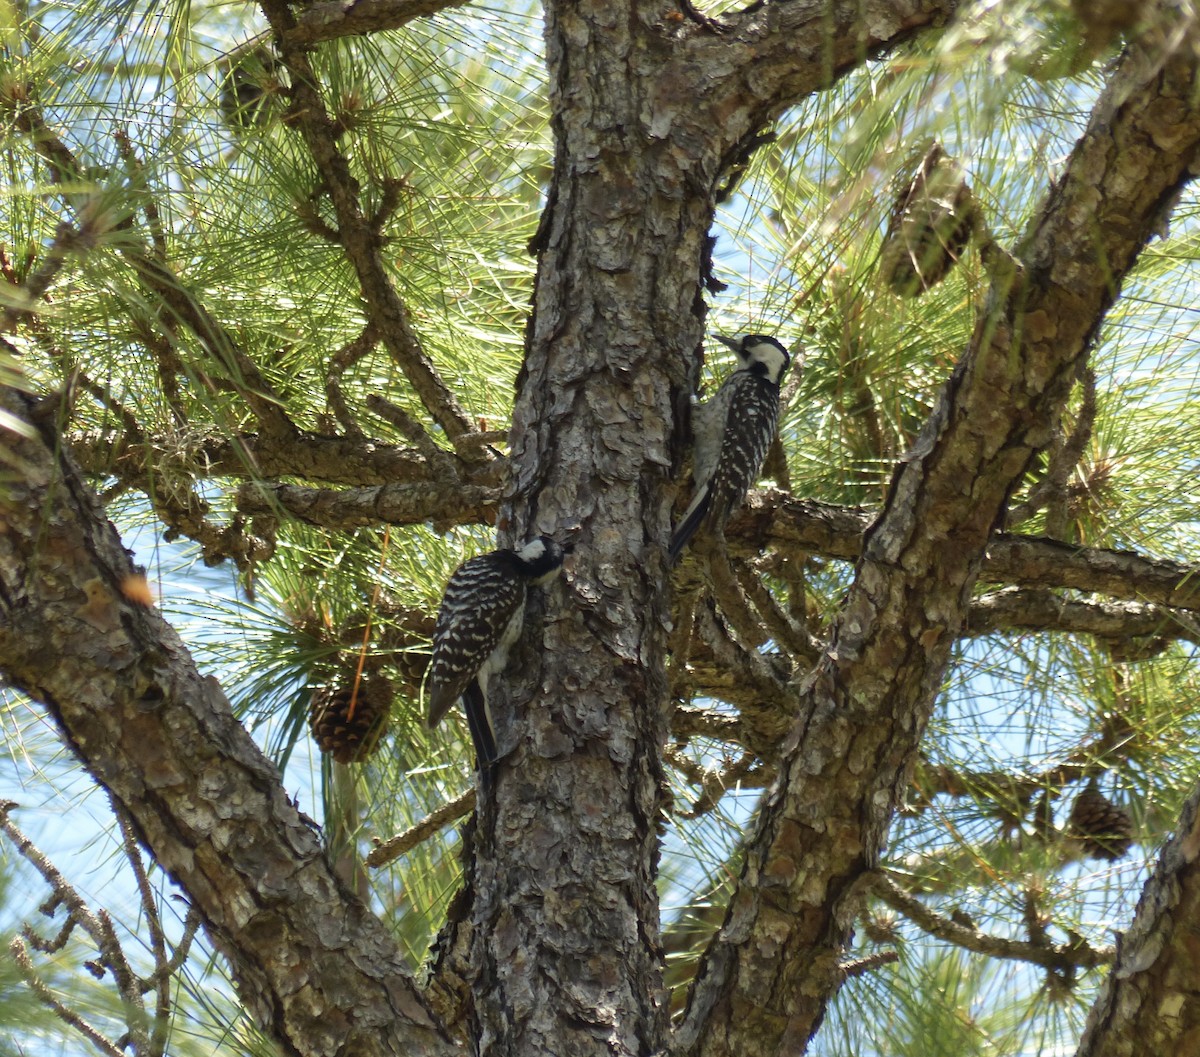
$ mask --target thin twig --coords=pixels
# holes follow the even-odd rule
[[[148,191],[144,164],[138,156],[126,129],[118,124],[113,131],[113,136],[118,148],[119,153],[125,163],[132,182],[144,196],[143,211],[157,258],[164,263],[168,258],[168,248],[156,201]]]
[[[1067,485],[1071,474],[1079,463],[1092,437],[1097,410],[1096,375],[1091,366],[1086,364],[1079,370],[1079,380],[1082,392],[1081,403],[1077,419],[1069,437],[1064,439],[1060,431],[1052,442],[1048,467],[1045,475],[1034,487],[1027,498],[1010,511],[1006,520],[1009,527],[1019,526],[1049,505],[1057,514],[1049,520],[1060,522],[1048,531],[1051,536],[1061,538],[1067,500]]]
[[[274,32],[291,84],[290,118],[300,133],[317,168],[335,214],[340,243],[357,274],[368,317],[377,326],[382,344],[405,376],[430,415],[451,440],[471,431],[471,421],[424,351],[410,321],[408,310],[390,277],[381,252],[384,242],[371,217],[364,215],[360,187],[338,142],[339,129],[331,118],[317,87],[319,80],[312,67],[307,46],[297,41],[297,15],[286,0],[260,0],[260,6]]]
[[[63,372],[70,380],[66,388],[78,387],[89,393],[98,403],[107,408],[121,421],[128,443],[143,443],[144,437],[136,417],[107,387],[94,381],[81,367],[78,360],[68,355],[55,341],[41,318],[33,314],[27,322],[28,330],[44,351],[48,359],[58,362],[62,367]]]
[[[743,779],[753,771],[758,761],[757,754],[745,753],[736,761],[722,768],[714,767],[705,767],[683,753],[667,748],[664,758],[692,783],[700,788],[701,792],[690,808],[677,813],[681,819],[694,819],[715,809],[726,792],[733,786],[741,784]]]
[[[886,965],[899,961],[899,952],[893,949],[880,951],[864,957],[847,962],[840,963],[838,967],[844,979],[849,979],[858,977],[874,971]]]
[[[783,707],[785,703],[786,676],[772,669],[765,657],[756,651],[748,650],[716,613],[714,604],[699,606],[697,611],[696,626],[700,638],[711,651],[716,663],[731,670],[736,681],[758,696],[762,706]]]
[[[714,598],[737,638],[748,651],[753,651],[764,644],[768,637],[750,606],[732,570],[728,553],[722,539],[714,539],[701,544],[698,550],[699,559],[704,565]]]
[[[437,446],[423,425],[402,408],[377,394],[369,394],[365,401],[367,408],[397,428],[405,438],[412,442],[428,458],[438,458],[449,454]]]
[[[155,1006],[152,1027],[149,1034],[149,1052],[152,1057],[163,1057],[170,1028],[170,995],[169,980],[164,974],[167,958],[167,944],[155,896],[139,848],[131,819],[123,805],[110,793],[109,800],[120,829],[124,853],[133,871],[149,932],[155,970],[150,979],[142,978],[136,981],[139,997],[151,989],[155,989]]]
[[[20,937],[14,937],[10,942],[9,949],[23,978],[40,1001],[55,1013],[58,1017],[85,1037],[109,1057],[127,1057],[123,1050],[115,1045],[78,1014],[61,1003],[46,984],[37,974],[24,943]]]
[[[149,1042],[145,1009],[141,999],[140,982],[125,957],[109,915],[104,911],[94,914],[75,890],[50,861],[16,825],[10,817],[11,810],[18,805],[10,801],[0,803],[0,828],[12,842],[20,855],[33,865],[52,888],[52,899],[46,905],[50,914],[59,905],[65,905],[70,916],[88,933],[98,950],[98,964],[112,973],[123,1002],[129,1034],[139,1048],[137,1052],[146,1053]],[[28,967],[27,978],[41,999],[51,1005],[58,1015],[70,1014],[69,1022],[92,1040],[95,1029],[55,1001],[49,1001],[43,984],[41,989],[23,940],[15,937],[10,948],[21,965]]]
[[[201,921],[199,910],[194,906],[189,905],[185,915],[180,940],[169,960],[143,982],[148,988],[158,985],[160,979],[168,979],[180,969],[186,960],[192,943],[198,931]]]
[[[1042,939],[1028,942],[991,935],[958,923],[930,909],[918,899],[907,894],[885,874],[879,873],[873,881],[872,888],[881,900],[926,932],[965,949],[995,957],[1029,962],[1049,969],[1088,968],[1111,964],[1115,957],[1115,947],[1109,946],[1096,948],[1079,939],[1069,944],[1054,944]],[[1039,935],[1044,938],[1044,929]]]
[[[147,254],[124,242],[119,245],[120,252],[142,281],[157,295],[164,311],[189,328],[214,359],[223,366],[230,382],[258,419],[264,430],[289,435],[297,431],[286,412],[284,401],[276,394],[257,366],[226,330],[182,283],[166,261]],[[36,149],[50,167],[53,181],[60,184],[78,176],[82,168],[71,150],[46,122],[40,108],[29,100],[15,107],[18,127],[29,134]],[[92,240],[114,225],[114,218],[96,204],[96,196],[89,196],[76,210],[81,219],[78,231],[71,240],[71,249],[83,245],[81,239]],[[127,218],[119,222],[124,228],[132,222]],[[65,196],[73,206],[72,196]]]
[[[363,431],[350,411],[341,388],[341,379],[344,372],[371,352],[379,337],[373,324],[368,323],[359,334],[335,353],[330,360],[326,373],[325,384],[327,404],[335,418],[341,425],[348,436],[363,437]]]
[[[755,569],[743,560],[735,559],[730,564],[746,597],[759,613],[762,622],[774,641],[793,655],[811,663],[820,656],[820,644],[809,635],[804,627],[796,623],[779,605]]]
[[[129,1037],[134,1041],[135,1053],[149,1055],[150,1037],[150,1022],[142,996],[141,980],[128,962],[120,945],[113,922],[107,910],[101,909],[97,914],[103,933],[103,940],[99,942],[102,963],[112,974],[122,1002]]]
[[[0,805],[0,829],[10,840],[19,854],[33,865],[52,889],[54,901],[53,906],[64,905],[94,939],[102,932],[100,923],[75,890],[52,863],[10,818],[10,811],[20,805],[12,801],[2,801]]]

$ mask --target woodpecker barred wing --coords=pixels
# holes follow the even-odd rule
[[[444,594],[435,628],[429,678],[429,726],[434,727],[456,703],[495,649],[510,621],[523,602],[525,585],[514,577],[510,556],[493,552],[467,560],[451,577]]]
[[[779,407],[779,387],[750,373],[734,377],[720,453],[710,484],[709,520],[723,525],[730,514],[744,499],[749,489],[757,479],[776,431]]]

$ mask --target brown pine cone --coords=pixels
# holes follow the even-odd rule
[[[1108,860],[1118,860],[1127,853],[1132,843],[1133,821],[1129,813],[1108,800],[1098,789],[1095,782],[1091,782],[1076,798],[1072,806],[1069,821],[1069,832],[1080,839],[1085,854],[1092,858]]]
[[[915,297],[943,279],[965,250],[975,225],[975,205],[962,168],[935,142],[924,157],[915,176],[897,199],[881,251],[880,274],[884,282],[901,297]]]
[[[357,695],[354,694],[354,681],[351,673],[344,684],[314,689],[310,708],[310,731],[320,750],[331,755],[339,763],[361,762],[375,751],[386,728],[392,697],[390,680],[378,675],[364,677],[359,683]]]

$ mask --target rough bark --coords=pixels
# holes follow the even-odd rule
[[[546,30],[557,160],[550,200],[539,235],[539,269],[528,348],[514,412],[510,533],[576,534],[565,584],[549,592],[537,648],[524,649],[518,667],[524,674],[513,695],[520,725],[499,720],[499,738],[516,742],[514,754],[501,762],[493,799],[483,802],[470,880],[475,892],[475,1021],[481,1052],[491,1054],[646,1054],[664,1048],[668,1011],[662,986],[655,881],[665,697],[666,573],[659,544],[667,533],[674,407],[703,324],[696,290],[712,206],[702,190],[716,178],[716,158],[690,173],[676,154],[647,140],[644,93],[651,69],[661,68],[667,43],[646,25],[663,6],[590,2],[550,7]]]
[[[897,469],[884,512],[867,535],[855,582],[836,625],[827,655],[799,689],[798,721],[784,748],[780,778],[768,792],[724,926],[705,954],[677,1040],[677,1053],[714,1055],[795,1052],[807,1045],[838,982],[837,958],[910,772],[954,640],[960,633],[988,540],[1033,454],[1047,443],[1081,359],[1139,250],[1162,222],[1164,209],[1189,175],[1200,141],[1200,117],[1194,93],[1195,54],[1186,46],[1169,55],[1149,41],[1131,49],[1114,73],[1087,130],[1025,240],[1021,274],[1012,290],[998,290],[918,442]]]
[[[1164,847],[1156,870],[1144,889],[1132,924],[1119,940],[1117,961],[1090,1013],[1076,1057],[1160,1057],[1167,1054],[1190,1054],[1200,1051],[1200,996],[1195,983],[1200,974],[1200,951],[1197,946],[1196,922],[1200,920],[1200,785],[1196,786],[1184,806],[1175,835]]]
[[[293,516],[331,530],[347,530],[364,523],[399,524],[427,521],[446,526],[494,521],[508,460],[469,465],[443,451],[433,461],[422,452],[367,439],[298,432],[287,436],[252,434],[182,438],[164,435],[137,441],[105,434],[70,434],[69,445],[79,465],[89,475],[117,477],[123,486],[152,494],[176,479],[251,479],[265,483],[239,492],[238,508],[242,513]],[[979,577],[982,582],[1019,586],[1074,589],[1186,609],[1200,609],[1200,572],[1186,563],[1030,536],[999,534],[991,539]],[[780,553],[855,560],[861,555],[862,537],[877,512],[766,491],[752,494],[725,532],[734,553],[756,554],[770,547]],[[351,486],[361,491],[345,493],[268,482],[284,477]],[[413,485],[409,492],[394,486]],[[371,493],[373,486],[391,486]]]
[[[525,538],[535,532],[577,536],[565,583],[549,591],[541,629],[527,636],[511,710],[500,707],[498,739],[514,749],[500,764],[492,798],[483,798],[469,882],[474,888],[475,1031],[484,1054],[628,1054],[659,1052],[666,1042],[667,1006],[662,988],[655,877],[666,683],[663,665],[668,625],[667,570],[662,557],[672,494],[667,482],[679,455],[677,421],[690,387],[705,314],[700,291],[719,180],[787,101],[827,83],[872,50],[911,32],[950,4],[833,4],[816,15],[799,5],[771,5],[731,19],[728,35],[685,19],[675,5],[585,0],[547,5],[546,36],[556,162],[549,200],[534,245],[540,257],[526,359],[518,387],[511,438],[513,477],[501,534]]]
[[[1154,558],[1133,552],[1083,546],[1043,537],[998,533],[990,539],[978,577],[982,582],[1027,587],[1068,588],[1107,595],[1114,599],[1148,602],[1187,609],[1200,609],[1200,579],[1192,565],[1168,559]],[[731,542],[756,553],[769,546],[785,551],[800,551],[828,557],[858,560],[862,551],[862,536],[878,515],[871,511],[788,497],[775,491],[750,496],[746,510],[730,525],[727,534]]]
[[[300,432],[285,436],[254,434],[219,435],[215,433],[198,436],[156,435],[139,440],[103,434],[68,434],[66,439],[80,468],[89,475],[117,477],[128,486],[151,492],[154,475],[217,478],[258,478],[297,477],[309,481],[362,487],[433,480],[433,470],[421,452],[374,440]]]
[[[662,561],[681,422],[705,315],[699,292],[718,187],[781,108],[956,7],[928,0],[767,4],[712,24],[672,5],[585,1],[550,5],[547,34],[557,155],[552,193],[538,238],[539,278],[512,433],[513,473],[500,528],[506,540],[546,531],[577,543],[564,580],[530,605],[530,628],[496,706],[504,759],[484,797],[469,873],[477,1041],[485,1053],[652,1053],[667,1045],[655,881],[666,687],[667,571]],[[802,689],[760,671],[747,682],[771,697],[755,735],[795,724],[725,926],[704,962],[677,1045],[682,1053],[797,1052],[812,1034],[841,975],[836,962],[863,880],[876,858],[977,579],[1000,564],[999,582],[1065,584],[1173,606],[1197,604],[1186,567],[1037,541],[997,540],[992,531],[1031,454],[1044,444],[1091,336],[1200,143],[1190,58],[1178,54],[1161,66],[1146,48],[1127,59],[1023,252],[1024,282],[998,296],[917,447],[898,470],[887,507],[862,544],[862,512],[821,512],[800,529],[780,516],[748,531],[861,563],[831,649]],[[159,861],[187,888],[231,962],[250,1006],[290,1053],[438,1052],[447,1048],[402,971],[386,932],[336,884],[311,833],[210,682],[200,680],[170,628],[119,593],[130,564],[83,485],[42,440],[19,440],[20,481],[0,498],[0,657],[13,680],[48,705],[90,769],[126,803]],[[297,8],[265,0],[295,84],[295,120],[324,178],[371,320],[435,420],[460,441],[471,425],[420,349],[379,253],[381,218],[368,218],[308,70],[304,49],[318,39],[379,28],[449,4],[421,0]],[[280,474],[389,489],[338,496],[283,485],[278,495],[316,519],[410,519],[446,506],[449,520],[490,516],[497,498],[493,464],[459,496],[438,489],[427,436],[418,456],[348,440],[355,463],[333,462],[325,439],[284,431],[254,441]],[[1072,610],[1080,626],[1154,628],[1158,614]],[[239,477],[247,455],[232,442],[219,457]]]
[[[215,680],[200,677],[180,639],[156,611],[129,599],[122,590],[135,571],[114,529],[53,435],[33,428],[30,438],[6,433],[7,464],[18,469],[0,492],[0,654],[7,680],[49,709],[81,763],[123,803],[157,862],[181,885],[200,912],[216,947],[228,958],[242,998],[287,1055],[443,1053],[453,1050],[424,1007],[388,930],[334,877],[315,826],[290,803],[275,767],[263,757],[235,716]],[[0,407],[25,422],[36,422],[32,399],[5,387]]]
[[[306,6],[300,13],[293,28],[288,31],[288,39],[290,44],[310,46],[321,41],[397,28],[415,19],[433,14],[445,9],[466,4],[471,0],[361,0],[348,4],[340,0],[322,0]]]

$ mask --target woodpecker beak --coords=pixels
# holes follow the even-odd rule
[[[713,336],[719,341],[734,352],[741,352],[741,340],[717,334]]]

